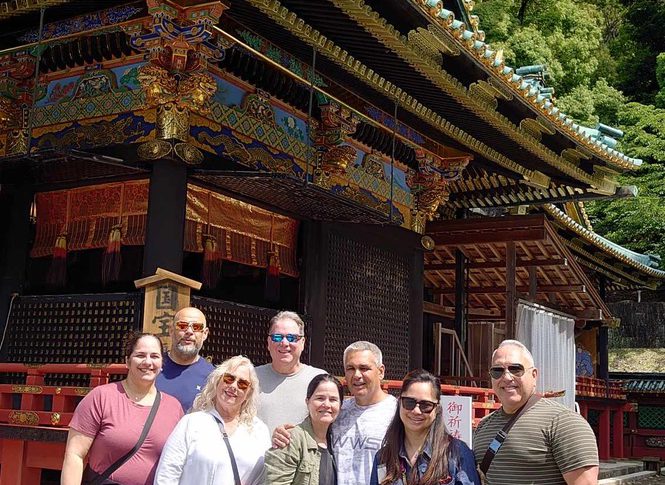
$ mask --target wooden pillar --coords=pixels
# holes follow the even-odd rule
[[[515,243],[511,241],[506,243],[506,311],[505,315],[506,321],[506,339],[514,339],[516,335],[516,258]]]
[[[423,350],[424,344],[423,340],[424,310],[424,260],[422,252],[414,250],[412,256],[411,273],[410,277],[411,281],[410,285],[411,289],[409,297],[409,369],[423,368],[424,364],[423,359]]]
[[[597,346],[598,360],[598,378],[607,380],[609,377],[609,364],[608,360],[609,344],[609,330],[607,326],[601,326],[598,330]],[[599,281],[599,295],[604,301],[606,297],[606,279],[604,276],[600,276]]]
[[[580,415],[586,420],[588,421],[588,405],[583,401],[578,401],[580,411]]]
[[[22,440],[13,440],[5,439],[3,441],[0,474],[0,485],[39,485],[41,480],[41,470],[36,468],[31,468],[27,466],[26,460],[27,442]]]
[[[467,261],[464,254],[461,250],[457,249],[455,251],[455,318],[454,322],[455,326],[455,330],[462,346],[462,350],[466,353],[467,347],[467,332],[466,303],[467,299],[466,288],[466,271]]]
[[[30,211],[34,195],[32,187],[19,186],[15,188],[9,196],[11,199],[3,209],[9,208],[9,213],[4,215],[2,219],[7,224],[5,228],[11,228],[11,232],[7,236],[0,271],[0,333],[4,330],[3,326],[7,320],[12,295],[21,293],[24,285],[25,273],[31,234]],[[3,185],[3,192],[7,188]]]
[[[619,406],[619,408],[615,410],[613,418],[613,443],[612,458],[624,458],[624,415],[623,408]]]
[[[598,437],[598,444],[599,460],[608,460],[610,457],[610,410],[608,406],[600,411],[598,430],[599,430]]]
[[[328,259],[328,243],[329,227],[326,223],[307,221],[303,223],[303,271],[301,275],[302,280],[300,286],[302,293],[300,297],[302,310],[310,319],[310,327],[307,331],[309,338],[309,365],[325,369],[325,339],[326,323]]]
[[[187,172],[185,164],[175,160],[161,159],[154,162],[150,183],[146,235],[142,273],[144,277],[155,274],[158,267],[178,274],[182,272],[183,256],[183,248],[187,187]]]

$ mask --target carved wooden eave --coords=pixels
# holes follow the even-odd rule
[[[478,82],[476,88],[470,89],[442,69],[435,52],[425,52],[434,45],[425,39],[400,33],[376,12],[362,2],[354,0],[335,0],[314,5],[296,0],[275,1],[245,0],[234,4],[228,16],[246,23],[251,11],[258,11],[266,17],[256,21],[255,28],[259,31],[270,22],[275,22],[267,31],[273,35],[281,28],[309,46],[379,94],[397,103],[408,119],[418,119],[426,123],[428,133],[437,132],[453,145],[470,149],[479,159],[513,173],[516,179],[529,183],[548,183],[550,179],[557,184],[590,189],[613,195],[617,184],[608,176],[590,168],[581,168],[560,154],[568,146],[562,146],[557,152],[534,138],[534,131],[520,128],[504,115],[487,107],[488,96],[498,100],[516,99],[515,92],[495,74],[491,74],[487,63],[479,62],[487,78]],[[431,97],[417,93],[416,84],[425,82],[438,89],[441,95],[455,100],[462,110],[458,114],[473,113],[474,120],[481,119],[488,123],[478,130],[485,131],[482,137],[476,136],[477,131],[453,116],[443,114]],[[551,137],[553,128],[561,143],[563,132],[543,113],[537,112],[529,105],[531,116],[542,129],[544,136]],[[342,37],[350,34],[346,30],[335,33],[331,19],[333,13],[339,20],[346,19],[350,30],[355,29],[354,49],[349,50]],[[399,68],[393,69],[398,61],[411,68],[412,83],[397,81],[405,78]],[[499,144],[483,141],[489,132],[487,126],[505,139]],[[549,167],[543,177],[536,174],[535,164],[525,162],[528,153],[532,160],[539,160],[541,166]],[[380,44],[392,59],[383,58],[375,63],[372,54]],[[458,49],[472,42],[468,39],[459,39],[448,36],[445,40],[453,43]],[[355,24],[371,35],[376,47],[362,39]],[[498,60],[496,53],[491,53],[491,59]],[[442,40],[441,31],[434,38]],[[595,160],[601,165],[609,160]],[[457,57],[447,62],[456,62]],[[482,92],[483,96],[473,95]],[[431,31],[428,38],[433,39]]]
[[[425,283],[441,308],[454,307],[455,291],[455,251],[460,249],[467,259],[468,275],[467,294],[470,320],[503,320],[508,296],[507,265],[507,243],[514,244],[516,249],[515,272],[516,296],[574,315],[579,320],[597,320],[608,326],[612,321],[612,315],[589,278],[543,214],[439,221],[428,224],[427,233],[435,243],[432,251],[425,253]]]

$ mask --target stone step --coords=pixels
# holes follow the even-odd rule
[[[600,463],[599,478],[600,480],[610,478],[633,474],[644,470],[643,462],[634,460],[615,460],[611,461],[604,461]]]
[[[602,479],[598,481],[598,485],[624,485],[633,483],[633,481],[638,480],[652,476],[656,475],[656,471],[640,471],[634,473]]]

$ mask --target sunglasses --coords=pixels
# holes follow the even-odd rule
[[[502,377],[507,370],[512,376],[518,377],[522,377],[524,375],[526,368],[521,364],[510,364],[505,367],[499,366],[494,366],[489,369],[490,376],[494,379],[498,379]]]
[[[229,373],[224,373],[222,377],[223,382],[227,385],[230,385],[237,381],[237,385],[238,389],[245,391],[251,386],[251,382],[245,379],[239,378]]]
[[[401,404],[404,409],[408,411],[413,411],[417,405],[423,414],[428,414],[432,412],[436,407],[438,403],[430,401],[424,400],[417,400],[413,398],[407,397],[401,397]]]
[[[195,322],[179,321],[175,323],[175,326],[178,330],[185,331],[189,328],[191,328],[193,332],[202,332],[205,328],[205,324],[200,322]]]
[[[272,342],[279,343],[283,341],[285,339],[290,343],[294,343],[299,341],[303,336],[304,335],[292,334],[269,334],[270,338]]]

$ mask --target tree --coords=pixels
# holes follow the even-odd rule
[[[658,91],[658,84],[656,78],[656,59],[659,53],[665,52],[665,37],[663,30],[665,23],[665,2],[661,0],[624,0],[628,6],[626,12],[623,23],[615,40],[611,42],[610,49],[617,61],[618,88],[622,90],[630,99],[648,104],[653,103],[655,96]]]
[[[476,8],[483,27],[488,34],[488,41],[496,48],[502,48],[508,64],[518,67],[524,65],[545,64],[550,75],[549,83],[561,94],[567,93],[579,85],[587,84],[591,80],[596,78],[596,72],[600,67],[598,53],[604,50],[603,36],[605,19],[593,4],[575,0],[531,0],[526,3],[513,0],[483,0]]]
[[[630,199],[604,200],[587,203],[586,206],[595,231],[616,243],[638,252],[657,254],[665,261],[665,192],[665,110],[633,102],[622,106],[617,112],[618,121],[625,134],[619,148],[627,154],[644,160],[643,166],[633,174],[622,175],[619,179],[622,184],[638,186],[638,196]]]

